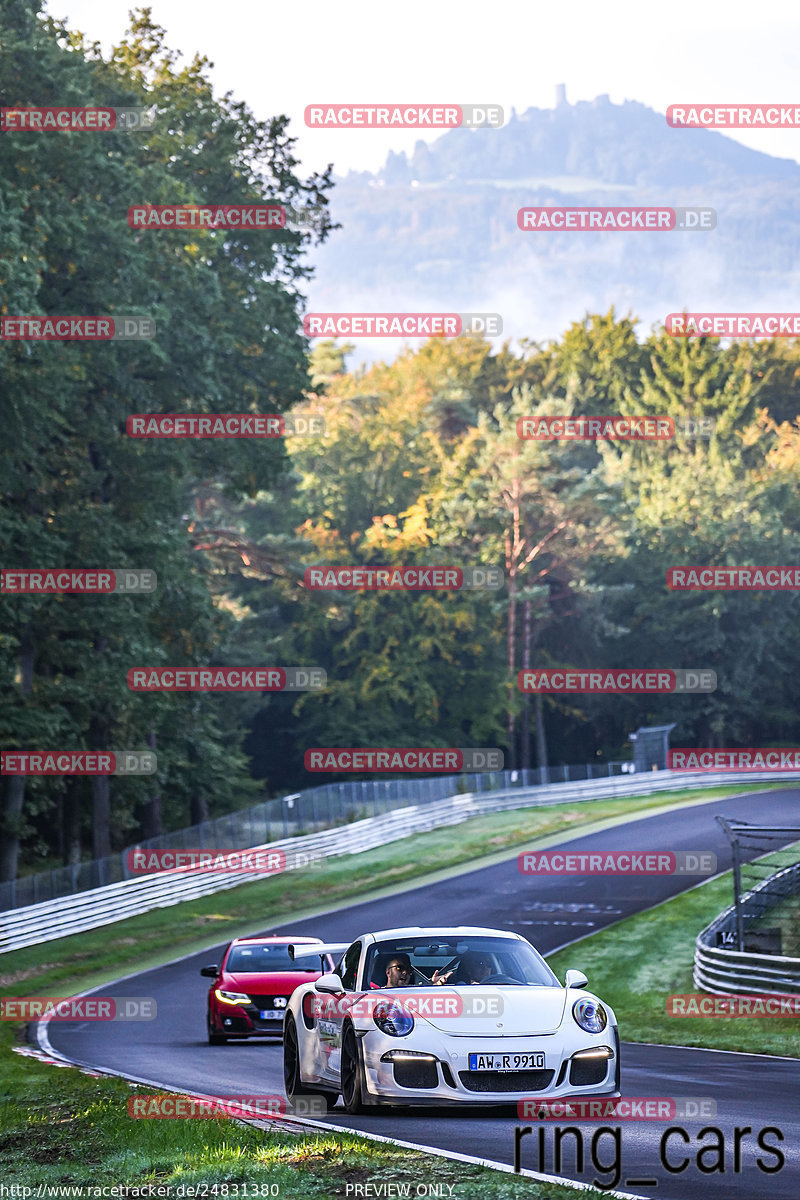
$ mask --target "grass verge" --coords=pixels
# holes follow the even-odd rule
[[[546,1183],[335,1132],[299,1134],[221,1119],[135,1120],[127,1115],[127,1098],[137,1091],[122,1080],[91,1076],[74,1069],[55,1069],[38,1060],[11,1053],[12,1031],[0,1028],[0,1159],[3,1163],[3,1183],[31,1188],[46,1187],[158,1186],[171,1188],[160,1195],[173,1200],[186,1196],[189,1188],[207,1186],[209,1200],[247,1200],[251,1197],[279,1196],[291,1200],[330,1200],[347,1195],[347,1184],[373,1184],[372,1195],[379,1184],[406,1185],[413,1197],[419,1184],[452,1186],[433,1193],[461,1200],[575,1200],[576,1191],[563,1185]],[[508,1137],[511,1143],[513,1123],[510,1119]],[[402,1124],[392,1130],[402,1137]]]

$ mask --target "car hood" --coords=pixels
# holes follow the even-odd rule
[[[429,1015],[420,1010],[420,1017],[434,1028],[454,1036],[502,1036],[546,1034],[555,1032],[559,1027],[563,1017],[567,992],[563,988],[542,986],[503,987],[473,985],[445,989],[446,993],[460,997],[463,1009],[452,1016]]]

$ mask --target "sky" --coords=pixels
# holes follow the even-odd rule
[[[565,83],[569,103],[607,93],[615,104],[634,99],[664,113],[669,104],[688,102],[800,103],[800,4],[795,0],[697,0],[690,5],[643,4],[641,0],[568,0],[561,6],[536,0],[406,0],[395,6],[383,0],[298,0],[293,4],[268,0],[150,0],[154,20],[168,31],[168,44],[190,58],[200,52],[215,63],[210,73],[219,94],[231,90],[262,120],[281,112],[291,117],[290,134],[299,138],[295,151],[305,173],[323,169],[332,162],[337,176],[352,170],[378,170],[390,150],[412,152],[416,141],[441,136],[416,130],[310,130],[304,126],[304,108],[311,103],[493,103],[520,112],[532,106],[552,108],[557,84]],[[128,23],[129,0],[48,0],[46,11],[108,48],[121,39]],[[752,148],[800,162],[800,129],[730,132],[726,133]]]

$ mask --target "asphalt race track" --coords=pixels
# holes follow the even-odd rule
[[[622,1093],[629,1096],[709,1097],[717,1103],[716,1117],[672,1122],[686,1129],[688,1143],[673,1135],[666,1153],[673,1168],[689,1160],[684,1171],[672,1174],[660,1163],[659,1142],[666,1126],[658,1121],[622,1122],[619,1149],[610,1132],[598,1136],[593,1155],[592,1140],[598,1124],[581,1123],[584,1169],[575,1162],[576,1138],[565,1138],[559,1175],[648,1197],[733,1200],[796,1200],[800,1195],[800,1064],[795,1060],[623,1043]],[[386,898],[266,932],[314,935],[334,941],[347,941],[367,931],[406,925],[459,924],[506,928],[525,935],[544,953],[695,885],[699,877],[587,877],[572,879],[521,876],[512,860]],[[213,949],[100,990],[105,995],[152,996],[157,1000],[158,1020],[117,1024],[50,1022],[47,1033],[54,1049],[80,1064],[125,1073],[170,1089],[216,1094],[283,1094],[281,1045],[259,1040],[211,1048],[205,1038],[205,998],[208,982],[198,975],[199,966],[216,961]],[[727,799],[653,816],[564,843],[574,850],[713,850],[721,871],[730,868],[729,845],[713,815],[721,812],[743,820],[800,825],[800,788]],[[517,1115],[510,1110],[411,1109],[409,1114],[392,1110],[350,1118],[339,1104],[327,1119],[334,1124],[509,1164],[513,1163]],[[554,1122],[546,1122],[521,1141],[521,1168],[552,1173]],[[723,1173],[718,1170],[713,1134],[697,1140],[700,1128],[716,1125],[724,1134]],[[765,1174],[755,1162],[758,1155],[767,1168],[776,1167],[776,1157],[766,1146],[779,1146],[786,1160],[780,1171]],[[742,1137],[740,1169],[735,1172],[733,1127],[751,1127]],[[784,1136],[767,1135],[763,1150],[755,1144],[758,1132],[776,1126]],[[424,1182],[436,1181],[435,1159]],[[574,967],[581,967],[580,949],[576,948]]]

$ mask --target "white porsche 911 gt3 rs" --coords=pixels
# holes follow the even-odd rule
[[[584,988],[587,976],[576,970],[568,970],[564,988],[531,943],[511,932],[469,927],[427,928],[415,927],[364,934],[349,946],[298,945],[289,951],[295,958],[331,953],[337,962],[336,970],[294,990],[284,1022],[284,1080],[288,1101],[310,1097],[325,1098],[332,1107],[340,1093],[347,1111],[355,1114],[370,1106],[458,1103],[513,1103],[521,1099],[619,1095],[619,1040],[614,1012]]]

